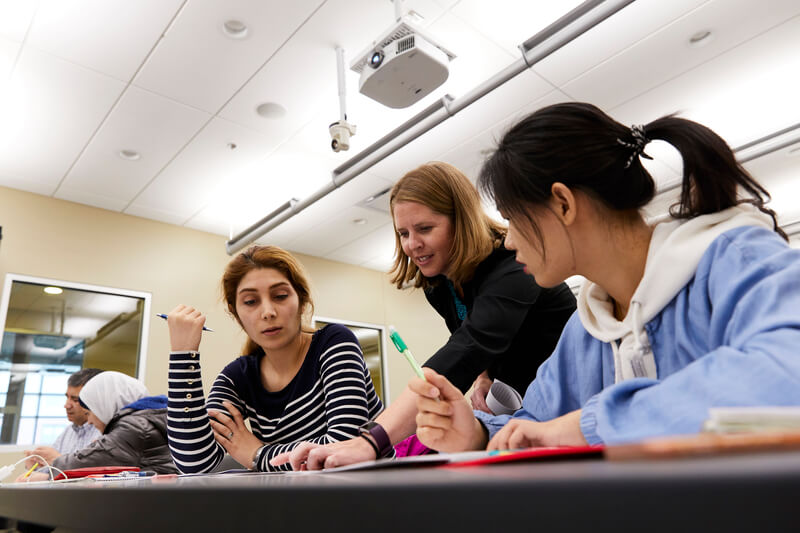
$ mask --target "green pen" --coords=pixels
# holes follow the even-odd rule
[[[389,328],[390,338],[399,352],[404,356],[418,377],[424,380],[425,378],[422,369],[394,327],[390,325]]]

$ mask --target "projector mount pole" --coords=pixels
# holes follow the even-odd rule
[[[337,152],[349,150],[350,144],[350,137],[356,134],[356,126],[347,122],[346,107],[346,94],[344,56],[344,50],[340,46],[336,46],[337,64],[338,92],[339,99],[340,115],[339,120],[333,123],[329,127],[329,132],[331,136],[331,147],[334,152]]]
[[[346,110],[346,85],[344,59],[344,51],[342,47],[336,46],[337,65],[338,92],[340,111],[340,121],[347,121]]]
[[[403,1],[405,0],[392,0],[394,4],[394,5],[395,16],[396,22],[400,22],[402,18],[403,14]]]

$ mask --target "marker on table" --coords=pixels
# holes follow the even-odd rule
[[[156,314],[156,316],[166,320],[168,317],[168,315],[166,314]],[[213,330],[205,326],[204,325],[202,329],[205,331],[213,332]]]
[[[32,473],[39,465],[39,464],[37,461],[26,473],[23,477],[22,479],[27,479]]]
[[[424,380],[425,378],[422,369],[394,327],[394,326],[389,325],[390,338],[399,352],[404,355],[406,359],[418,377]]]

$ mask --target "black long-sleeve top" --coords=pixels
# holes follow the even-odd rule
[[[515,388],[522,395],[535,377],[538,367],[553,351],[565,324],[576,308],[575,297],[564,282],[553,288],[539,288],[532,276],[524,272],[522,265],[516,262],[514,253],[501,246],[493,251],[476,269],[472,279],[462,285],[463,297],[458,297],[466,308],[466,317],[463,321],[459,318],[455,298],[443,275],[433,280],[435,285],[425,291],[428,301],[444,319],[449,330],[452,334],[447,343],[424,364],[446,377],[463,392],[469,389],[476,377],[486,369],[491,379],[496,378]]]

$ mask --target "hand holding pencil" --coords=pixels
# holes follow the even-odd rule
[[[480,422],[475,418],[470,404],[461,391],[453,385],[443,376],[428,368],[423,369],[425,379],[414,378],[408,382],[409,389],[417,395],[417,406],[418,412],[416,418],[417,427],[416,434],[420,441],[430,448],[443,452],[454,452],[484,449],[488,440],[488,435]]]

